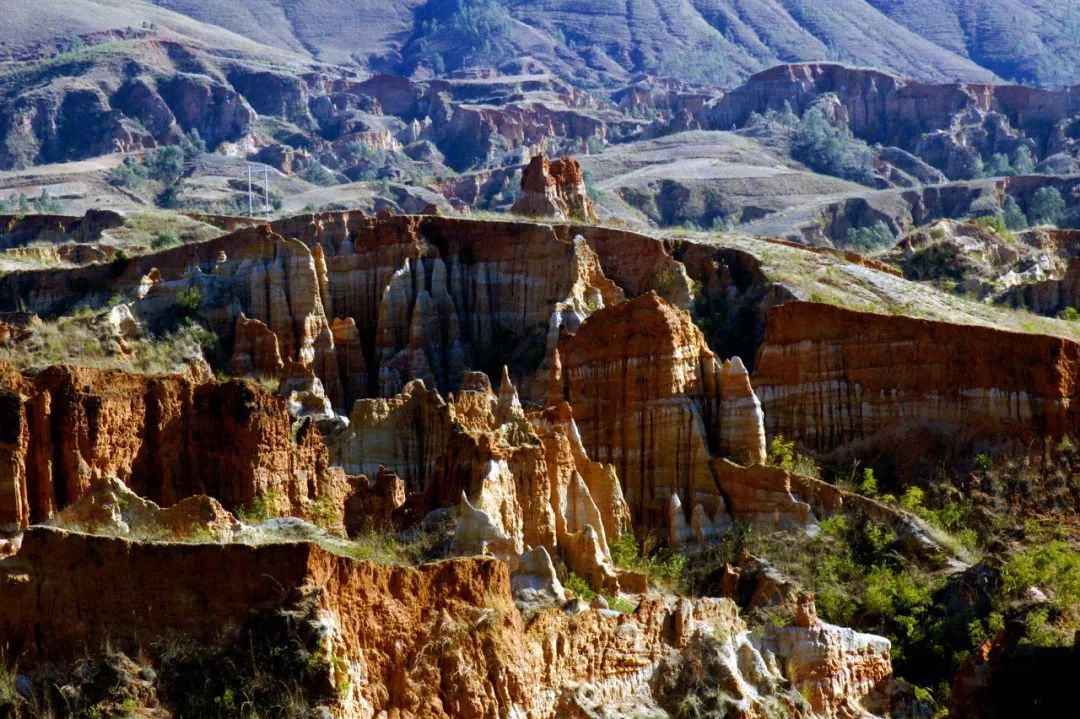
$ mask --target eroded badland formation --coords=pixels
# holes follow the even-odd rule
[[[737,3],[521,4],[474,0],[439,3],[111,3],[42,4],[40,23],[12,4],[0,75],[0,620],[0,717],[331,717],[337,719],[903,719],[1073,716],[1080,655],[1080,231],[1080,94],[1060,87],[1071,15],[1020,0],[978,22],[945,4],[849,2],[819,18],[784,1],[771,10]],[[984,33],[1006,12],[1048,46],[1007,57]],[[906,17],[931,12],[954,19],[960,41]],[[822,61],[820,47],[919,79]],[[837,32],[848,23],[877,39],[873,52]],[[773,67],[780,58],[819,61]]]

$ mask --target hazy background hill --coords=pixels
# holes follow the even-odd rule
[[[1027,83],[1071,85],[1080,81],[1077,60],[1080,56],[1080,3],[1075,0],[872,0],[871,4],[887,16],[940,46],[991,70],[1004,79]]]
[[[27,2],[0,0],[6,23],[0,33],[0,56],[14,57],[59,46],[84,34],[150,24],[207,45],[242,52],[270,48],[310,60],[420,77],[486,67],[509,71],[532,67],[549,69],[573,84],[594,87],[618,85],[637,73],[646,73],[717,85],[736,85],[751,74],[780,63],[829,60],[881,69],[926,81],[1006,81],[1057,86],[1080,83],[1080,2],[1047,0],[837,0],[827,3],[799,0],[463,0],[84,0]]]
[[[155,0],[156,4],[262,42],[334,63],[355,62],[402,73],[451,71],[465,67],[507,63],[529,56],[570,78],[591,84],[621,79],[629,73],[648,72],[731,85],[756,71],[779,63],[828,59],[879,68],[929,81],[990,81],[996,78],[1039,84],[1075,84],[1080,56],[1080,3],[1049,0],[836,0],[826,3],[803,0],[562,0],[257,0]]]

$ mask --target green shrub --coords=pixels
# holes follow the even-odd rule
[[[633,568],[640,558],[640,552],[638,544],[633,533],[624,533],[619,535],[616,539],[609,541],[609,548],[613,562],[617,567],[624,568]]]
[[[183,149],[176,146],[164,146],[166,147],[155,148],[147,151],[143,160],[149,177],[169,185],[178,181],[183,174],[185,158]]]
[[[41,214],[61,214],[63,209],[61,201],[50,194],[46,188],[43,188],[39,197],[32,201],[35,210]]]
[[[923,508],[923,502],[925,494],[923,490],[916,486],[911,486],[905,491],[900,500],[901,506],[905,509],[912,512],[917,512]]]
[[[989,162],[985,164],[982,175],[986,177],[999,177],[1012,176],[1016,174],[1011,161],[1009,157],[1003,153],[997,153],[992,156]]]
[[[1013,158],[1013,167],[1017,175],[1030,175],[1035,171],[1036,163],[1036,159],[1030,148],[1025,145],[1021,145],[1014,153]]]
[[[1035,158],[1029,147],[1021,145],[1011,157],[1003,153],[994,154],[984,166],[982,176],[989,177],[1001,177],[1021,175],[1028,175],[1033,173],[1036,165]]]
[[[568,590],[585,601],[591,602],[598,594],[593,590],[588,581],[571,571],[563,583],[564,588]]]
[[[1080,625],[1080,551],[1061,535],[1040,529],[1033,532],[1032,543],[1008,559],[1002,570],[1003,588],[1006,598],[1016,600],[1024,597],[1028,587],[1036,587],[1047,593],[1050,598],[1050,604],[1056,616],[1052,616],[1048,613],[1033,620],[1038,628],[1037,643],[1041,643],[1064,646],[1070,644],[1075,632]]]
[[[816,171],[869,185],[873,180],[873,152],[865,143],[854,137],[846,125],[834,124],[827,115],[824,102],[817,102],[807,110],[794,133],[792,151],[794,157]]]
[[[857,488],[859,493],[869,497],[873,497],[877,495],[879,491],[879,486],[873,469],[868,467],[863,469],[862,476]]]
[[[112,184],[134,190],[139,188],[148,177],[148,173],[144,164],[137,162],[133,157],[129,156],[124,158],[123,162],[109,173],[108,179]]]
[[[275,509],[278,497],[276,493],[272,492],[257,495],[246,505],[238,509],[236,513],[238,518],[243,522],[247,524],[259,524],[275,516]]]
[[[855,228],[848,228],[844,241],[844,248],[854,250],[866,254],[889,248],[897,241],[893,233],[885,222],[879,220],[869,227]]]
[[[800,475],[812,477],[820,477],[821,473],[819,465],[813,458],[797,451],[795,447],[795,442],[785,440],[783,436],[777,435],[769,442],[767,455],[769,464]]]
[[[185,159],[191,161],[207,151],[207,145],[196,128],[192,128],[189,132],[184,135],[180,140],[179,147]]]
[[[331,186],[337,184],[337,177],[317,160],[313,158],[306,165],[301,173],[301,177],[310,183],[322,186]]]
[[[1062,195],[1055,187],[1042,187],[1035,194],[1031,201],[1028,213],[1028,218],[1031,225],[1056,225],[1060,220],[1066,209],[1066,204]]]
[[[151,242],[151,248],[155,250],[161,250],[170,248],[179,245],[181,241],[179,237],[174,231],[168,230],[163,230],[158,232]]]
[[[996,215],[980,216],[973,219],[974,224],[982,228],[991,230],[1007,241],[1011,243],[1015,241],[1013,234],[1008,228],[1007,223],[1003,217]]]
[[[1076,308],[1069,306],[1058,313],[1058,318],[1066,321],[1075,322],[1080,321],[1080,312]]]
[[[1010,195],[1006,199],[1002,208],[1003,218],[1006,227],[1012,231],[1018,231],[1027,228],[1028,224],[1028,219],[1024,214],[1015,198]]]
[[[196,287],[190,287],[178,293],[175,304],[175,308],[178,313],[183,316],[191,316],[195,314],[201,306],[203,299],[202,292]]]

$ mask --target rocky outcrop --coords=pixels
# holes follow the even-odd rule
[[[484,374],[468,374],[462,389],[447,399],[415,380],[391,400],[363,400],[356,403],[348,428],[329,438],[332,459],[350,473],[373,477],[388,471],[400,476],[411,498],[396,512],[399,523],[409,516],[418,519],[433,510],[452,506],[459,513],[454,551],[463,554],[493,554],[507,561],[517,574],[526,553],[541,547],[605,591],[618,591],[617,573],[611,563],[608,541],[629,530],[629,513],[614,468],[591,461],[582,445],[569,405],[563,405],[526,416],[506,372],[496,396]]]
[[[235,376],[265,377],[270,378],[277,377],[284,367],[278,339],[276,334],[260,320],[246,318],[242,312],[237,319],[235,332],[233,353],[228,366],[229,373]]]
[[[677,501],[688,530],[694,516],[700,537],[713,533],[706,525],[724,521],[731,509],[748,518],[785,515],[802,527],[812,520],[808,506],[796,501],[782,481],[771,487],[776,503],[759,504],[751,499],[756,493],[737,478],[743,468],[724,459],[751,465],[765,461],[765,441],[762,412],[742,362],[737,358],[720,363],[688,316],[651,293],[601,311],[583,323],[578,332],[562,336],[552,375],[549,404],[565,399],[573,408],[583,443],[590,455],[615,466],[637,524],[646,527],[673,527],[679,536],[671,506]],[[764,484],[777,478],[763,476]],[[737,508],[729,501],[738,497]]]
[[[175,316],[178,302],[189,300],[194,289],[201,302],[194,312],[232,349],[234,371],[269,372],[279,363],[263,325],[276,337],[281,361],[309,366],[321,381],[334,408],[345,412],[356,398],[393,395],[416,377],[445,394],[458,388],[466,368],[483,370],[493,377],[507,364],[526,399],[542,399],[547,372],[537,372],[553,351],[560,327],[576,328],[588,313],[623,300],[624,292],[605,276],[595,253],[585,240],[543,226],[521,223],[481,223],[427,216],[373,218],[346,213],[294,218],[201,243],[111,264],[81,268],[71,274],[22,273],[0,292],[3,307],[35,308],[46,316],[67,310],[72,301],[71,283],[91,288],[91,299],[123,294],[136,298],[132,308],[138,317],[153,321]]]
[[[807,63],[779,66],[750,77],[744,85],[729,92],[697,114],[702,126],[722,129],[744,125],[752,114],[784,109],[785,103],[801,115],[817,99],[831,94],[834,99],[835,111],[857,136],[869,142],[907,150],[954,179],[972,178],[976,157],[988,158],[997,152],[1011,157],[1020,146],[1034,150],[1038,158],[1076,150],[1076,141],[1065,130],[1080,111],[1080,101],[1074,92],[1004,85],[960,84],[929,85],[878,71],[825,63]]]
[[[61,510],[46,523],[50,526],[85,533],[108,536],[124,536],[140,540],[158,540],[175,541],[180,539],[217,540],[230,540],[239,528],[239,522],[213,498],[203,495],[188,497],[164,509],[134,493],[131,489],[115,478],[105,478],[95,483],[84,496]]]
[[[540,154],[533,158],[524,172],[521,182],[521,195],[511,209],[512,213],[527,216],[544,217],[562,220],[595,221],[596,215],[592,200],[588,194],[580,164],[572,158],[565,157],[551,164],[546,155]]]
[[[790,302],[769,311],[767,338],[759,353],[752,379],[764,410],[767,433],[784,435],[815,451],[826,453],[856,444],[883,442],[896,448],[918,430],[946,438],[956,448],[976,437],[1008,442],[1062,436],[1076,431],[1078,419],[1074,405],[1080,361],[1080,346],[1068,340],[1046,336],[1019,334],[978,326],[960,326],[905,317],[867,314],[821,304]]]
[[[910,280],[955,282],[958,288],[982,298],[991,297],[1008,304],[1051,315],[1080,301],[1075,289],[1077,269],[1068,269],[1080,253],[1080,231],[1039,228],[1002,236],[994,229],[975,220],[961,221],[945,220],[908,234],[881,259],[902,268],[903,275]]]
[[[1074,258],[1069,261],[1066,270],[1060,278],[1054,278],[1018,285],[1007,290],[1002,296],[1003,301],[1011,306],[1024,308],[1042,315],[1055,316],[1068,308],[1077,309],[1080,304],[1080,259]]]
[[[92,656],[106,646],[155,662],[163,638],[182,633],[209,651],[225,642],[256,613],[277,608],[299,621],[301,606],[310,604],[319,626],[315,652],[324,658],[330,691],[322,696],[332,717],[369,717],[384,714],[402,717],[520,716],[529,719],[587,716],[602,704],[647,707],[666,700],[663,686],[706,657],[720,658],[708,681],[739,690],[753,716],[763,715],[771,703],[805,708],[796,715],[834,717],[841,687],[850,706],[859,706],[871,685],[888,683],[888,641],[851,633],[842,637],[826,625],[779,630],[760,640],[746,631],[729,599],[646,599],[630,615],[592,609],[574,616],[557,608],[539,609],[526,626],[511,599],[511,581],[504,563],[484,558],[459,559],[416,567],[386,566],[339,557],[313,543],[215,544],[143,544],[124,539],[74,534],[51,528],[33,528],[16,556],[0,562],[0,641],[21,656],[20,669]],[[813,711],[796,690],[804,688],[819,711]],[[794,689],[784,689],[790,669]]]
[[[56,367],[25,377],[6,366],[0,366],[0,413],[4,417],[0,448],[0,524],[21,526],[45,520],[86,495],[98,481],[115,476],[142,497],[167,506],[195,494],[209,494],[231,510],[249,503],[257,496],[272,497],[279,510],[305,517],[308,503],[325,494],[340,502],[349,489],[343,472],[330,468],[322,441],[315,427],[305,424],[294,434],[284,401],[242,381],[222,383],[184,376],[153,377],[98,370]]]
[[[965,660],[953,682],[949,705],[950,715],[967,719],[1003,719],[1007,717],[1041,713],[1049,716],[1066,716],[1073,710],[1075,700],[1070,681],[1080,669],[1080,637],[1075,638],[1072,646],[1047,646],[1023,640],[1024,630],[1021,621],[1012,620],[994,638],[983,643]]]
[[[81,217],[34,214],[24,215],[0,215],[0,249],[4,250],[15,247],[24,247],[31,244],[48,245],[64,245],[69,243],[76,246],[81,246],[100,240],[103,232],[122,225],[123,217],[115,212],[104,210],[91,210]]]
[[[766,634],[766,643],[783,666],[783,672],[797,692],[809,700],[815,714],[826,716],[860,715],[862,710],[881,711],[883,696],[875,693],[891,675],[890,642],[884,638],[826,624],[818,619],[812,595],[799,600],[796,619],[791,626],[782,628],[770,627]],[[870,706],[859,706],[868,697]]]

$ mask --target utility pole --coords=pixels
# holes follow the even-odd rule
[[[268,166],[264,165],[264,210],[265,218],[268,222],[270,218],[270,206],[268,184]]]
[[[249,212],[248,217],[253,217],[253,207],[252,184],[252,173],[250,163],[247,167],[248,193],[249,207]]]

